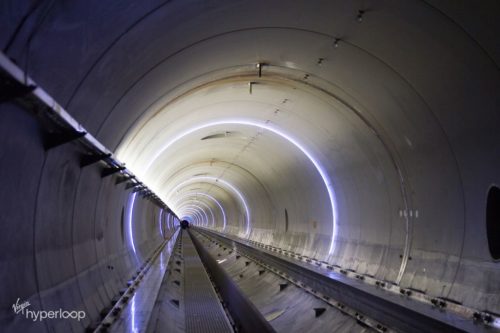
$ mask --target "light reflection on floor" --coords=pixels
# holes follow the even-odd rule
[[[179,233],[178,229],[173,237],[167,243],[156,259],[152,264],[149,270],[139,285],[135,293],[132,297],[127,307],[121,312],[120,316],[111,327],[110,332],[121,332],[137,333],[146,331],[148,322],[155,304],[156,298],[165,274],[167,270],[167,265],[174,248],[175,241]]]

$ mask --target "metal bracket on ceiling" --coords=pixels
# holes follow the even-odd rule
[[[112,167],[106,168],[102,171],[101,176],[103,178],[104,178],[113,174],[117,173],[126,169],[126,167],[122,166],[118,166],[120,167]]]
[[[88,133],[85,131],[82,132],[78,131],[67,130],[62,132],[46,132],[44,135],[44,146],[45,150],[48,150],[81,138],[83,137]]]
[[[151,197],[158,206],[165,209],[169,207],[141,182],[137,180],[131,171],[124,167],[122,163],[112,156],[112,152],[105,147],[94,137],[89,133],[51,96],[41,88],[36,85],[34,81],[5,54],[0,51],[0,102],[15,101],[17,105],[33,114],[37,119],[44,130],[43,143],[46,150],[77,140],[86,150],[93,152],[83,156],[80,165],[84,167],[104,160],[108,166],[102,173],[103,178],[121,171],[126,178],[133,182],[134,192],[145,190],[151,193]],[[132,188],[128,184],[127,189]]]
[[[136,188],[138,186],[143,186],[143,183],[141,182],[137,182],[135,183],[131,183],[127,185],[125,189],[127,190],[132,188]]]
[[[130,180],[135,179],[135,175],[129,176],[131,175],[125,175],[122,177],[117,179],[115,183],[115,185],[116,185],[126,182]]]
[[[315,316],[316,318],[322,315],[326,310],[326,308],[314,308]]]
[[[259,78],[262,77],[262,70],[263,66],[268,65],[265,63],[260,62],[256,64],[256,68],[258,69],[258,76]]]
[[[139,192],[144,190],[147,188],[142,184],[140,184],[140,186],[134,188],[132,192],[133,193]]]
[[[21,98],[30,93],[36,89],[36,85],[31,84],[27,85],[12,79],[6,72],[0,69],[0,103],[3,103],[7,102]]]
[[[106,158],[108,158],[112,156],[112,154],[110,153],[100,153],[98,154],[87,154],[82,156],[80,166],[82,168],[96,163]]]

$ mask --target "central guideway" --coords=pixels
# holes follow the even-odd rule
[[[203,332],[209,333],[212,332],[216,333],[233,332],[231,325],[210,280],[189,234],[184,229],[182,232],[182,252],[184,260],[184,287],[186,332],[190,333]]]

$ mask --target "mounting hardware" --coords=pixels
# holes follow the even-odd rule
[[[103,178],[104,178],[113,174],[117,173],[126,169],[126,167],[124,166],[120,166],[118,167],[114,167],[106,168],[102,171],[101,176]]]
[[[260,78],[262,75],[262,67],[267,64],[263,63],[260,63],[260,62],[256,64],[256,66],[258,70],[258,77]]]
[[[84,131],[83,132],[75,131],[68,131],[66,132],[57,133],[53,132],[49,132],[45,133],[44,146],[45,150],[48,150],[83,137],[88,133]]]
[[[82,168],[91,165],[100,161],[106,158],[112,157],[110,156],[113,154],[109,153],[105,153],[107,154],[89,154],[83,155],[81,159],[80,166]]]
[[[30,93],[36,89],[36,85],[26,85],[21,83],[16,80],[10,79],[6,79],[2,81],[0,92],[0,103],[11,101],[24,96]]]
[[[124,175],[124,176],[116,180],[115,185],[117,185],[128,181],[131,180],[135,179],[137,177],[134,175]]]
[[[316,318],[322,315],[326,310],[326,308],[314,308],[315,316]]]
[[[360,24],[363,20],[363,17],[365,13],[365,11],[363,10],[359,10],[358,12],[357,19],[357,20]]]
[[[138,186],[142,186],[143,185],[142,182],[133,182],[129,184],[128,184],[125,189],[128,190],[126,189],[134,188]]]
[[[253,90],[253,85],[257,83],[252,81],[248,83],[249,89],[249,94],[252,94]]]

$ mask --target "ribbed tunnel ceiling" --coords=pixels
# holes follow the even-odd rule
[[[460,253],[465,220],[464,195],[460,188],[467,177],[456,163],[469,164],[468,146],[463,144],[463,135],[474,136],[486,146],[495,131],[490,120],[494,113],[496,65],[491,59],[498,46],[480,43],[475,34],[476,23],[462,20],[459,25],[447,16],[454,13],[454,4],[439,4],[448,14],[425,2],[326,2],[262,3],[242,2],[201,2],[187,6],[177,2],[135,4],[115,6],[108,4],[84,5],[85,9],[54,4],[30,44],[30,73],[36,79],[107,145],[155,190],[164,198],[179,183],[199,173],[226,179],[246,195],[253,211],[252,227],[275,230],[283,225],[283,209],[291,210],[290,229],[301,232],[316,232],[328,239],[333,234],[332,212],[324,183],[313,165],[299,149],[270,132],[253,127],[229,124],[210,127],[188,134],[163,152],[162,147],[179,133],[212,122],[243,118],[258,123],[269,124],[296,138],[317,159],[335,187],[340,234],[371,243],[389,243],[397,247],[411,245],[405,235],[412,228],[399,215],[401,210],[418,210],[429,218],[457,230],[457,241],[437,241],[423,246]],[[210,186],[207,191],[229,206],[237,207],[228,224],[241,233],[245,217],[240,200],[226,188]],[[429,186],[448,198],[439,204],[427,197]],[[200,138],[227,131],[242,134],[204,141]],[[50,76],[36,75],[48,69],[53,70]],[[417,235],[433,231],[416,229]],[[366,229],[373,223],[384,227]],[[467,128],[473,120],[476,129]]]
[[[479,295],[459,296],[472,285],[464,276],[478,267],[498,281],[498,269],[470,261],[489,262],[485,223],[485,193],[499,178],[499,46],[491,36],[498,36],[498,4],[492,1],[479,10],[472,1],[465,5],[453,1],[384,1],[132,1],[122,2],[85,1],[80,4],[57,2],[43,5],[38,25],[22,27],[16,40],[31,36],[28,48],[15,42],[9,46],[9,54],[47,91],[166,202],[180,216],[223,232],[275,244],[329,261],[355,266],[386,280],[408,283],[416,288],[456,298],[480,307],[498,307],[497,287],[489,286]],[[0,21],[20,22],[23,10]]]
[[[406,238],[412,227],[401,215],[401,211],[424,214],[441,225],[449,222],[457,235],[456,240],[430,241],[424,236],[422,246],[459,254],[462,244],[464,200],[457,161],[463,148],[459,141],[470,116],[477,122],[478,117],[466,111],[472,100],[463,101],[463,95],[483,96],[483,100],[492,100],[492,89],[477,93],[476,77],[486,84],[495,65],[467,34],[437,10],[424,3],[404,4],[365,4],[330,2],[321,8],[332,15],[307,15],[317,10],[317,4],[296,3],[288,8],[244,3],[201,8],[189,13],[190,20],[169,20],[174,4],[165,5],[142,19],[113,41],[84,78],[68,104],[76,112],[89,101],[79,99],[105,86],[105,93],[96,96],[83,118],[91,128],[96,125],[101,138],[117,148],[118,156],[169,203],[173,203],[172,189],[181,194],[188,189],[175,186],[202,173],[200,184],[230,211],[228,225],[232,231],[248,237],[248,224],[257,229],[279,230],[284,228],[284,208],[290,216],[290,230],[301,233],[318,233],[325,240],[333,235],[332,211],[325,185],[314,166],[295,145],[266,130],[233,124],[240,120],[269,124],[296,138],[324,168],[335,190],[340,235],[365,242],[407,248],[412,240]],[[227,186],[213,186],[214,180],[207,177],[224,179],[238,189],[247,202],[252,221],[246,221],[245,203]],[[441,203],[426,200],[430,186],[448,198]],[[179,134],[213,122],[230,122],[200,129],[186,135],[164,150]],[[226,132],[239,133],[206,141],[200,139]],[[425,230],[414,230],[418,234],[436,234],[431,223]],[[366,10],[360,23],[356,17],[360,8]],[[471,64],[484,61],[485,66],[479,71]],[[196,200],[186,196],[180,203]],[[436,72],[446,80],[435,80]],[[490,123],[486,122],[481,127],[486,130]],[[454,114],[461,114],[459,124]],[[489,113],[487,105],[481,112]]]

